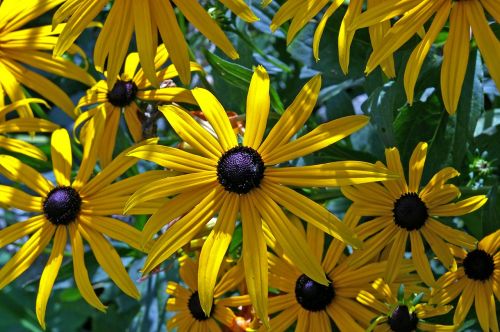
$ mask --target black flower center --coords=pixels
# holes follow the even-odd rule
[[[417,193],[412,192],[403,194],[394,204],[393,214],[395,222],[399,227],[404,228],[409,231],[420,229],[425,223],[428,217],[428,213],[427,208],[425,204],[420,198]]]
[[[409,332],[417,330],[418,318],[414,312],[410,314],[407,305],[399,305],[393,312],[389,318],[388,317],[388,322],[392,331],[399,332]]]
[[[218,162],[217,169],[218,182],[228,191],[240,194],[245,194],[254,188],[258,187],[264,175],[264,171],[265,167],[262,159],[258,152],[249,147],[237,146],[225,152]]]
[[[471,279],[482,281],[489,279],[493,273],[494,269],[494,261],[492,256],[483,250],[479,249],[475,249],[467,254],[467,255],[463,262],[464,269],[467,276]]]
[[[304,273],[296,280],[295,291],[295,295],[298,303],[306,310],[314,312],[318,311],[325,310],[327,306],[331,303],[335,295],[333,284],[330,282],[328,286],[323,285],[316,282],[308,277]]]
[[[80,196],[76,190],[71,187],[61,186],[53,189],[49,192],[43,204],[43,209],[45,217],[54,225],[67,225],[75,220],[80,212],[82,201]]]
[[[138,89],[136,84],[132,81],[126,81],[118,80],[113,87],[113,89],[107,93],[107,97],[109,102],[113,105],[119,107],[124,107],[129,105],[135,99]]]
[[[198,291],[195,291],[191,296],[189,299],[188,304],[188,308],[193,318],[199,321],[203,321],[208,319],[211,317],[206,315],[202,308],[200,303]],[[214,310],[214,304],[212,303],[211,314]]]

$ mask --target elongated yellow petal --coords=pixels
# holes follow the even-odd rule
[[[399,273],[400,268],[403,258],[405,250],[407,240],[408,236],[408,232],[405,230],[401,230],[403,231],[398,232],[391,247],[391,248],[387,262],[387,267],[384,276],[385,281],[388,283],[392,283],[395,279]]]
[[[302,128],[304,124],[309,117],[316,103],[319,93],[321,85],[321,76],[318,75],[314,77],[306,83],[292,103],[286,110],[271,131],[258,150],[265,162],[267,157],[267,156],[279,146],[288,142],[292,136],[296,134],[298,130]]]
[[[0,135],[0,147],[13,152],[20,153],[38,159],[43,160],[47,160],[47,158],[43,151],[32,145],[22,140],[16,139],[11,138]]]
[[[317,127],[309,133],[301,137],[296,140],[282,145],[277,149],[269,153],[265,159],[266,164],[276,164],[303,156],[312,153],[336,142],[346,137],[368,124],[370,118],[360,115],[354,115],[352,116],[346,116],[339,119],[330,121]]]
[[[251,80],[247,96],[246,117],[246,128],[243,143],[243,145],[256,149],[260,146],[266,128],[270,105],[269,87],[270,85],[269,77],[264,67],[259,65],[255,70]]]
[[[193,238],[204,226],[207,221],[210,220],[219,209],[222,202],[221,200],[223,192],[220,187],[215,187],[209,191],[197,205],[184,216],[173,224],[162,236],[160,236],[151,249],[143,269],[145,274],[149,273],[157,266],[167,259],[181,247]]]
[[[92,174],[96,162],[98,150],[96,145],[94,143],[100,140],[104,130],[104,126],[106,119],[106,112],[104,107],[99,107],[94,117],[89,121],[85,132],[84,147],[82,161],[76,177],[72,186],[79,190],[88,180]]]
[[[262,184],[262,190],[273,200],[281,205],[300,218],[308,222],[334,237],[342,241],[350,244],[357,248],[361,246],[361,243],[350,229],[337,218],[322,206],[289,188],[277,185],[265,179]]]
[[[270,27],[273,32],[280,26],[284,24],[287,21],[293,18],[296,14],[303,4],[303,0],[288,0],[281,6],[274,16],[271,22]],[[273,0],[269,1],[269,3]]]
[[[121,290],[131,297],[137,300],[140,298],[140,294],[132,280],[130,278],[121,261],[120,257],[108,240],[99,233],[89,228],[78,225],[78,230],[90,245],[91,248],[99,264]]]
[[[35,260],[43,251],[50,241],[55,231],[56,227],[49,223],[44,223],[36,233],[34,233],[15,255],[0,269],[0,290],[14,280],[33,264]]]
[[[75,282],[83,298],[93,307],[103,312],[106,310],[106,306],[104,306],[95,293],[91,284],[85,264],[84,257],[84,252],[83,241],[75,223],[70,223],[68,227],[72,249],[73,259],[73,266]]]
[[[407,63],[404,76],[404,85],[409,104],[412,104],[414,99],[414,90],[421,68],[428,53],[434,41],[442,29],[448,18],[451,8],[451,2],[445,2],[436,14],[429,29],[422,40],[414,50],[411,55]]]
[[[218,299],[218,303],[224,304],[224,299],[220,299],[220,297],[227,292],[235,288],[239,283],[244,281],[244,274],[243,261],[240,259],[237,264],[232,267],[226,272],[224,274],[219,281],[215,287],[214,297]]]
[[[418,231],[412,231],[408,233],[410,233],[411,247],[412,257],[417,273],[428,286],[434,286],[435,282],[425,250],[421,236]]]
[[[469,48],[470,36],[466,13],[462,2],[455,2],[450,15],[450,26],[447,40],[443,50],[443,61],[441,69],[441,85],[443,101],[446,109],[450,114],[454,114],[457,108],[467,67],[469,55]]]
[[[19,118],[10,120],[0,124],[0,133],[5,132],[29,132],[33,131],[42,132],[48,132],[56,130],[59,126],[49,121],[43,119],[27,118]]]
[[[66,129],[58,129],[52,134],[51,143],[51,157],[53,165],[53,169],[56,181],[58,185],[63,186],[70,186],[70,181],[72,162],[72,153],[69,135]]]
[[[382,2],[375,6],[371,7],[361,15],[355,18],[350,26],[350,30],[356,30],[364,27],[368,27],[376,24],[381,22],[389,20],[410,10],[420,4],[422,7],[424,2],[417,0],[402,0],[392,4],[391,7],[388,8],[387,4]]]
[[[491,29],[480,2],[478,1],[468,1],[464,3],[468,21],[472,29],[473,36],[477,43],[479,49],[490,74],[497,86],[500,86],[500,65],[497,60],[498,56],[500,53],[500,42]]]
[[[216,168],[217,164],[215,160],[189,153],[182,150],[170,147],[158,145],[145,145],[133,149],[128,155],[134,157],[154,162],[166,168],[188,173],[213,170]]]
[[[472,250],[476,247],[477,240],[472,236],[463,231],[449,227],[436,220],[432,218],[428,218],[424,227],[428,227],[434,234],[440,237],[447,242],[454,244],[458,246]]]
[[[226,151],[237,145],[237,140],[228,117],[223,107],[213,94],[212,94],[207,90],[199,88],[196,88],[192,90],[193,95],[208,121],[211,125],[216,133],[222,148]]]
[[[199,3],[195,0],[173,0],[173,1],[187,19],[190,22],[206,37],[221,49],[228,56],[233,59],[237,59],[239,56],[237,52],[222,30]]]
[[[352,23],[355,18],[360,15],[364,1],[358,0],[354,0],[350,2],[341,24],[338,39],[339,64],[344,74],[348,73],[349,64],[350,56],[350,48],[354,37],[355,31],[348,30],[348,28]]]
[[[43,198],[39,197],[32,196],[18,189],[4,185],[0,185],[0,205],[16,208],[20,209],[24,211],[37,212],[42,212],[42,208]]]
[[[21,238],[34,232],[39,230],[47,221],[43,215],[39,215],[30,218],[22,222],[18,222],[0,230],[0,248],[1,248]]]
[[[41,175],[41,174],[31,167],[23,163],[19,160],[13,157],[6,155],[0,155],[0,173],[13,181],[23,183],[43,197],[54,187],[52,183]]]
[[[157,41],[155,37],[157,33],[156,26],[152,24],[152,18],[150,5],[151,1],[133,1],[131,8],[133,15],[137,46],[141,64],[141,66],[147,78],[155,87],[159,86],[159,82],[156,75],[154,60],[157,47]]]
[[[185,111],[179,107],[172,105],[160,107],[158,108],[164,115],[168,121],[180,137],[190,145],[207,157],[217,161],[224,151],[220,143],[212,136]]]
[[[189,69],[189,54],[188,47],[183,34],[179,27],[175,13],[170,2],[171,1],[151,1],[151,11],[156,22],[158,22],[158,29],[161,36],[169,53],[173,63],[179,73],[179,76],[182,82],[187,85],[190,83],[191,74]]]
[[[453,319],[453,323],[456,325],[460,325],[464,320],[466,316],[470,309],[474,299],[474,292],[475,288],[474,281],[469,281],[467,285],[464,288],[456,307]]]
[[[228,247],[231,241],[235,226],[236,217],[239,210],[239,196],[225,191],[222,199],[223,203],[215,227],[209,235],[202,248],[199,259],[198,286],[200,305],[207,316],[209,317],[214,297],[214,290],[220,266],[225,256]]]
[[[42,104],[46,107],[49,108],[49,106],[46,102],[45,100],[37,98],[24,98],[26,99],[16,101],[8,105],[0,107],[0,117],[2,117],[21,106],[30,104],[31,103],[38,103]]]
[[[116,138],[118,130],[121,115],[120,108],[114,107],[108,114],[107,112],[106,121],[104,125],[103,132],[107,134],[104,140],[104,134],[101,141],[96,141],[94,144],[98,150],[98,157],[100,164],[102,168],[106,168],[109,164],[113,158],[113,153],[115,146]]]
[[[313,42],[313,54],[316,61],[320,60],[319,59],[319,47],[320,41],[328,20],[335,12],[340,6],[343,2],[342,0],[334,0],[325,12],[316,28],[314,35]]]
[[[409,192],[418,192],[425,162],[427,153],[427,143],[421,141],[414,150],[411,156],[409,166]]]
[[[183,88],[169,87],[168,88],[154,89],[156,90],[139,91],[137,94],[137,98],[143,100],[161,102],[169,103],[170,102],[182,102],[192,104],[196,104],[196,101],[190,91]]]
[[[458,216],[472,212],[478,209],[482,206],[487,202],[487,197],[484,195],[477,195],[464,200],[458,202],[440,206],[434,208],[428,212],[432,215],[443,216]]]
[[[289,45],[292,41],[298,32],[319,13],[326,4],[328,4],[328,0],[302,0],[302,10],[296,11],[288,30],[287,37],[287,45]]]
[[[67,240],[67,231],[65,227],[57,227],[54,238],[54,242],[51,254],[41,276],[36,301],[36,314],[39,322],[42,328],[46,329],[45,318],[45,313],[48,300],[53,286],[60,268],[64,255],[64,250]]]
[[[232,11],[235,14],[247,22],[254,22],[259,20],[259,18],[254,14],[250,8],[244,1],[240,0],[219,0],[219,1]]]
[[[243,242],[242,255],[245,271],[245,279],[249,294],[258,317],[263,320],[265,325],[268,325],[268,305],[267,301],[268,283],[268,269],[266,245],[262,231],[262,221],[251,199],[248,194],[241,197],[241,213],[243,232]]]

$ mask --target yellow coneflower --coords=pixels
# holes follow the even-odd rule
[[[445,183],[450,179],[459,175],[457,171],[450,167],[445,168],[435,174],[428,184],[420,189],[420,184],[427,153],[427,143],[420,142],[414,150],[409,163],[409,182],[407,183],[397,148],[390,148],[385,151],[388,168],[401,176],[398,180],[385,182],[381,184],[354,185],[342,188],[342,193],[353,202],[350,209],[354,215],[372,217],[373,219],[356,227],[356,232],[362,239],[366,239],[365,248],[353,254],[354,265],[368,261],[385,248],[389,246],[388,266],[384,278],[386,282],[391,283],[397,274],[405,252],[406,244],[410,239],[412,257],[417,271],[424,282],[431,286],[435,281],[425,251],[422,236],[439,259],[448,269],[456,267],[455,261],[447,243],[473,248],[477,240],[466,233],[445,225],[433,216],[459,216],[476,210],[482,206],[488,199],[483,195],[474,196],[458,202],[452,202],[460,195],[460,191],[455,185]]]
[[[372,285],[372,291],[361,290],[356,299],[361,303],[378,312],[377,316],[367,331],[385,332],[420,331],[455,331],[457,327],[454,325],[443,325],[426,322],[424,319],[443,315],[451,311],[453,307],[448,305],[432,305],[420,302],[419,296],[415,294],[402,298],[397,298],[389,286],[381,279],[377,279]]]
[[[244,279],[244,275],[241,264],[235,265],[222,275],[215,288],[211,306],[210,314],[207,316],[201,307],[199,298],[197,278],[198,274],[198,262],[186,256],[183,256],[179,259],[181,280],[186,284],[188,289],[175,282],[168,282],[167,288],[167,292],[170,296],[167,302],[167,311],[177,313],[167,321],[167,330],[172,330],[176,327],[179,332],[199,331],[204,332],[222,331],[219,323],[229,328],[233,331],[237,325],[236,316],[230,308],[252,304],[248,295],[237,295],[229,297],[224,297],[228,292],[235,291],[237,287]]]
[[[477,248],[467,251],[457,248],[453,251],[457,257],[460,265],[456,271],[450,271],[446,273],[437,280],[434,294],[430,300],[434,303],[441,303],[445,304],[452,301],[460,295],[460,297],[454,313],[454,323],[459,325],[464,321],[474,301],[475,305],[475,311],[477,316],[482,330],[487,331],[491,330],[498,332],[499,328],[496,311],[496,303],[495,298],[500,301],[500,230],[497,231],[485,237],[478,243]]]
[[[146,200],[168,196],[175,196],[149,219],[143,232],[144,239],[149,239],[167,223],[179,218],[158,240],[151,250],[144,267],[145,274],[164,261],[195,236],[213,215],[218,214],[218,221],[201,250],[198,289],[203,310],[209,315],[215,281],[221,262],[230,243],[238,213],[240,213],[243,230],[242,256],[244,261],[246,280],[250,296],[259,316],[265,320],[267,316],[267,268],[266,247],[261,225],[267,225],[291,259],[306,275],[323,284],[328,284],[318,260],[312,254],[304,238],[293,228],[288,227],[288,221],[280,205],[332,235],[355,246],[361,245],[351,230],[325,208],[293,190],[287,186],[321,187],[370,182],[394,177],[384,168],[363,162],[351,161],[337,162],[300,167],[273,167],[278,164],[312,153],[345,137],[368,123],[366,116],[348,116],[322,124],[304,136],[291,140],[311,114],[319,94],[321,81],[319,76],[312,77],[264,140],[270,105],[269,78],[264,68],[259,65],[252,76],[247,101],[246,127],[242,146],[238,141],[224,108],[208,90],[198,88],[191,91],[217,137],[213,136],[180,107],[173,105],[164,106],[160,109],[179,136],[200,154],[196,154],[165,146],[154,146],[135,149],[130,155],[154,162],[182,174],[165,180],[153,182],[136,192],[129,200],[127,209]]]
[[[443,100],[446,110],[451,114],[455,113],[458,104],[467,67],[470,47],[471,31],[490,73],[497,85],[500,85],[500,66],[498,62],[498,56],[500,52],[500,43],[490,27],[485,12],[486,10],[496,22],[500,22],[500,5],[498,1],[488,0],[394,0],[389,7],[384,1],[369,9],[355,20],[350,28],[355,29],[387,21],[399,15],[398,21],[386,33],[381,41],[382,47],[375,49],[369,59],[366,68],[366,72],[370,73],[385,59],[396,51],[419,31],[426,22],[432,21],[431,25],[411,55],[406,66],[404,77],[404,85],[409,102],[412,103],[414,96],[414,89],[420,70],[428,52],[445,25],[449,21],[449,32],[443,52],[443,61],[441,71],[441,88]]]
[[[52,31],[50,26],[41,26],[21,29],[26,23],[30,22],[62,2],[64,0],[27,0],[23,1],[5,0],[0,3],[0,74],[2,78],[0,82],[0,105],[4,104],[5,93],[13,103],[27,97],[22,87],[26,87],[36,92],[59,107],[66,113],[74,119],[76,115],[73,102],[62,89],[48,79],[29,69],[32,67],[64,77],[79,81],[91,87],[95,82],[91,75],[70,61],[59,58],[55,59],[48,51],[52,51],[57,40],[57,36],[64,26]],[[29,105],[24,105],[19,108],[20,117],[32,117],[32,111]],[[83,51],[69,42],[67,49],[72,53],[78,53],[84,55]]]
[[[287,44],[291,43],[299,31],[307,24],[326,6],[327,8],[317,26],[314,34],[313,43],[313,54],[316,60],[319,61],[319,46],[327,21],[344,2],[344,0],[335,0],[331,2],[327,0],[312,1],[296,0],[287,0],[276,13],[271,23],[271,28],[273,31],[290,19],[291,23],[287,33]],[[355,32],[348,29],[356,17],[360,15],[365,0],[351,0],[348,5],[347,10],[342,20],[338,37],[339,64],[345,75],[348,71],[351,45]],[[384,34],[390,27],[390,22],[385,21],[375,23],[371,25],[369,30],[372,45],[374,49],[383,47],[381,41]],[[388,55],[380,64],[385,74],[389,77],[395,77],[394,61],[392,55]],[[369,8],[378,4],[382,0],[368,0],[367,5]]]
[[[47,120],[34,118],[16,118],[8,120],[5,120],[5,116],[19,107],[31,103],[41,103],[48,106],[43,100],[34,98],[29,98],[12,103],[8,106],[0,107],[0,147],[13,152],[23,154],[35,158],[43,160],[47,159],[44,153],[37,147],[22,140],[6,136],[5,134],[19,132],[51,132],[59,128],[59,126]]]
[[[159,85],[155,74],[154,57],[158,41],[157,34],[159,33],[171,56],[172,61],[177,69],[181,80],[187,85],[190,80],[190,71],[188,47],[183,34],[177,23],[177,19],[173,8],[174,4],[190,22],[204,35],[229,56],[234,59],[238,58],[238,54],[222,30],[200,4],[197,0],[145,0],[139,1],[115,0],[96,42],[94,53],[95,67],[103,72],[107,58],[108,85],[113,87],[126,55],[133,32],[135,31],[137,47],[141,64],[146,76],[154,85]],[[62,32],[53,53],[58,56],[62,55],[81,33],[100,12],[110,0],[60,0],[63,4],[54,15],[53,22],[54,27],[67,19],[67,23]],[[243,0],[218,0],[243,19],[249,22],[259,20]]]
[[[101,142],[97,144],[99,148],[98,155],[101,165],[105,166],[111,162],[118,128],[122,111],[130,132],[134,141],[137,142],[143,139],[143,130],[141,116],[142,112],[136,102],[186,102],[194,104],[195,101],[189,90],[175,87],[167,87],[153,90],[151,84],[147,79],[142,68],[138,69],[139,61],[139,53],[131,53],[126,58],[124,70],[112,88],[110,88],[105,80],[101,80],[97,84],[87,91],[86,95],[80,99],[77,107],[93,106],[77,118],[74,125],[75,129],[93,117],[101,107],[106,113],[105,131],[106,135]],[[179,76],[173,64],[161,70],[160,68],[168,61],[169,55],[164,45],[160,45],[157,50],[155,61],[156,76],[160,82]],[[201,66],[191,61],[189,70],[196,71],[202,71]]]
[[[39,195],[35,196],[10,186],[0,185],[0,205],[38,213],[27,220],[10,225],[0,231],[0,248],[27,235],[31,235],[21,248],[0,270],[0,290],[27,270],[53,239],[53,243],[50,256],[41,276],[36,302],[36,314],[41,326],[45,329],[45,312],[49,296],[61,265],[68,237],[72,248],[74,278],[83,298],[94,307],[102,311],[106,309],[93,290],[84,261],[84,249],[82,237],[88,242],[98,262],[119,288],[132,297],[138,299],[140,294],[122,264],[120,257],[104,235],[126,243],[139,250],[145,250],[140,241],[141,233],[132,226],[108,216],[112,214],[120,214],[129,195],[145,182],[165,176],[163,171],[141,174],[112,184],[115,179],[136,163],[137,159],[125,156],[126,151],[120,155],[106,168],[90,180],[96,159],[95,149],[91,145],[92,137],[102,131],[102,116],[96,121],[92,120],[83,154],[83,159],[75,179],[71,183],[72,153],[69,136],[65,129],[58,129],[52,134],[51,147],[51,154],[56,185],[42,176],[39,172],[13,157],[6,155],[0,155],[0,173],[13,181],[23,184]],[[152,202],[137,208],[133,213],[150,213],[159,207],[158,203]],[[150,144],[156,141],[152,139],[142,144]]]

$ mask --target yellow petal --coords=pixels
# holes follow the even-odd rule
[[[257,315],[263,321],[265,325],[268,325],[268,305],[267,301],[268,285],[268,272],[267,253],[265,241],[262,232],[262,221],[249,196],[250,195],[241,196],[241,213],[243,232],[243,241],[242,256],[245,268],[245,278],[248,291]]]
[[[120,257],[116,251],[106,238],[105,238],[99,233],[89,228],[78,225],[78,230],[90,245],[91,248],[99,264],[121,290],[131,297],[137,300],[140,298],[140,294],[132,280],[130,278],[121,261]]]
[[[332,3],[325,12],[316,28],[314,35],[313,42],[313,54],[316,61],[320,60],[319,59],[319,47],[320,41],[328,20],[340,6],[343,2],[343,0],[336,0],[332,2]]]
[[[226,151],[237,145],[237,140],[228,117],[223,107],[213,94],[212,94],[207,90],[199,88],[192,89],[192,92],[194,97],[202,110],[204,115],[213,128],[223,149]]]
[[[420,142],[414,150],[410,159],[409,172],[409,191],[412,192],[417,193],[419,189],[421,179],[425,163],[427,152],[427,143]]]
[[[421,236],[418,231],[410,231],[411,249],[413,262],[417,271],[419,275],[425,283],[429,286],[434,286],[435,282],[425,250]]]
[[[270,105],[269,86],[270,84],[269,77],[264,67],[259,65],[255,70],[251,80],[247,96],[246,117],[246,124],[243,145],[256,149],[260,146],[266,128]]]
[[[106,306],[104,306],[95,293],[90,282],[84,259],[84,252],[83,241],[75,223],[71,223],[68,227],[72,249],[73,259],[73,266],[75,282],[83,298],[93,307],[103,312],[106,310]]]
[[[51,157],[53,165],[53,169],[56,181],[58,185],[63,186],[70,186],[70,181],[72,162],[72,153],[69,135],[66,129],[58,129],[52,134],[51,141]]]
[[[289,107],[285,111],[279,120],[269,133],[267,137],[259,148],[258,151],[265,161],[269,154],[281,145],[287,143],[293,135],[295,135],[298,130],[302,128],[304,124],[309,117],[316,103],[319,93],[321,85],[321,76],[317,75],[307,82]]]
[[[136,42],[142,69],[150,82],[156,87],[160,84],[156,75],[154,60],[157,48],[157,38],[153,38],[157,36],[156,25],[159,22],[152,23],[153,17],[152,19],[150,5],[151,1],[132,1],[131,4],[132,5],[131,9],[133,14],[136,39]]]
[[[317,15],[328,2],[328,0],[303,0],[301,9],[296,11],[288,30],[287,37],[287,45],[289,45],[300,30]]]
[[[259,18],[254,14],[250,8],[244,1],[240,0],[219,0],[219,1],[232,11],[235,14],[247,22],[251,23],[259,20]]]
[[[434,208],[428,212],[432,215],[443,216],[458,216],[466,214],[474,211],[478,209],[486,203],[488,199],[485,195],[477,195],[461,201],[440,206]]]
[[[202,248],[199,259],[198,284],[199,297],[201,306],[206,315],[209,317],[214,297],[214,290],[220,266],[226,254],[226,252],[231,241],[234,230],[237,214],[239,210],[239,196],[225,191],[222,199],[223,203],[216,223],[214,228],[206,240]]]
[[[0,135],[0,147],[13,152],[19,153],[38,159],[43,160],[47,160],[47,158],[43,151],[32,145],[22,140],[15,139],[7,137]]]
[[[45,197],[48,192],[54,187],[52,183],[48,180],[43,177],[40,173],[31,167],[23,163],[19,160],[13,157],[6,155],[0,155],[0,173],[8,178],[13,181],[22,183],[26,184],[29,188],[33,190],[42,196]]]
[[[51,254],[43,271],[39,284],[39,288],[36,300],[36,314],[42,329],[46,329],[45,318],[45,313],[48,300],[53,286],[60,268],[64,255],[64,249],[66,245],[67,237],[67,231],[65,227],[57,227]]]
[[[39,215],[30,218],[25,221],[15,223],[11,225],[0,230],[0,248],[1,248],[21,238],[34,232],[39,230],[47,221],[43,215]]]
[[[405,251],[406,244],[408,236],[408,232],[406,230],[402,230],[397,233],[393,243],[391,247],[390,253],[387,262],[387,267],[384,276],[384,280],[388,283],[392,283],[399,273]]]

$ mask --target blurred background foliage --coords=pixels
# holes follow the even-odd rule
[[[346,7],[345,3],[328,21],[320,46],[320,62],[314,60],[311,47],[316,22],[309,23],[290,45],[286,45],[286,24],[273,34],[268,27],[280,4],[280,0],[263,9],[257,0],[249,2],[260,21],[250,25],[241,21],[214,1],[203,1],[206,8],[225,30],[240,54],[240,59],[231,61],[190,26],[180,13],[178,19],[188,41],[192,57],[205,67],[205,75],[195,75],[192,84],[212,90],[227,110],[241,114],[245,113],[246,95],[254,65],[262,64],[272,77],[270,128],[309,78],[320,73],[323,79],[321,93],[314,114],[299,134],[309,131],[325,121],[352,114],[365,114],[371,116],[371,124],[348,138],[313,155],[294,160],[292,164],[307,164],[349,159],[371,161],[384,160],[384,147],[398,146],[405,168],[415,145],[421,141],[429,142],[429,151],[424,172],[423,181],[443,167],[452,166],[462,174],[453,181],[460,187],[464,198],[481,193],[489,195],[488,203],[477,212],[447,221],[463,228],[478,239],[500,228],[498,190],[500,150],[500,100],[498,90],[488,74],[476,48],[472,48],[467,72],[457,113],[452,117],[444,110],[439,84],[442,44],[448,34],[444,30],[424,63],[415,91],[415,103],[407,104],[403,86],[403,70],[411,51],[418,42],[417,36],[395,53],[397,77],[393,80],[387,79],[379,68],[366,78],[364,68],[371,50],[367,29],[358,31],[352,44],[349,74],[344,76],[338,63],[337,35]],[[87,305],[74,285],[71,259],[64,261],[47,308],[47,331],[164,331],[168,315],[165,311],[167,280],[179,281],[178,265],[174,257],[167,261],[159,272],[141,280],[140,270],[144,262],[144,255],[118,243],[114,243],[143,296],[139,303],[121,293],[100,268],[92,254],[87,253],[85,258],[91,279],[103,303],[109,307],[105,315]],[[48,257],[47,252],[23,275],[0,292],[0,332],[41,331],[34,310],[37,287],[41,271]],[[315,189],[302,192],[341,216],[349,202],[342,198],[339,189]],[[99,80],[103,76],[92,68],[92,55],[99,28],[89,28],[77,41],[87,54],[90,72]],[[76,104],[86,88],[80,83],[38,71],[63,88]],[[49,119],[71,130],[73,121],[57,108],[46,110],[34,105],[38,116]],[[180,140],[160,118],[157,131],[163,145],[176,145]],[[0,228],[24,218],[18,211],[0,209]],[[50,154],[49,135],[38,134],[34,137],[17,134]],[[20,159],[42,171],[50,178],[50,163],[16,155]],[[234,258],[240,255],[241,229],[236,229],[228,254]],[[120,130],[115,152],[120,151],[133,143],[126,130]],[[466,322],[460,330],[480,331],[472,309]],[[18,249],[13,244],[0,250],[0,266]],[[50,24],[54,10],[27,25]],[[140,230],[148,216],[125,217]],[[139,172],[150,166],[140,162],[131,172]],[[108,5],[96,20],[103,21],[110,9]],[[76,56],[68,59],[84,67],[84,60]],[[444,268],[435,264],[435,272],[443,274]],[[450,324],[452,313],[441,320]],[[494,32],[500,38],[500,27],[494,26]],[[129,51],[136,51],[133,42]],[[0,182],[9,182],[3,177]]]

